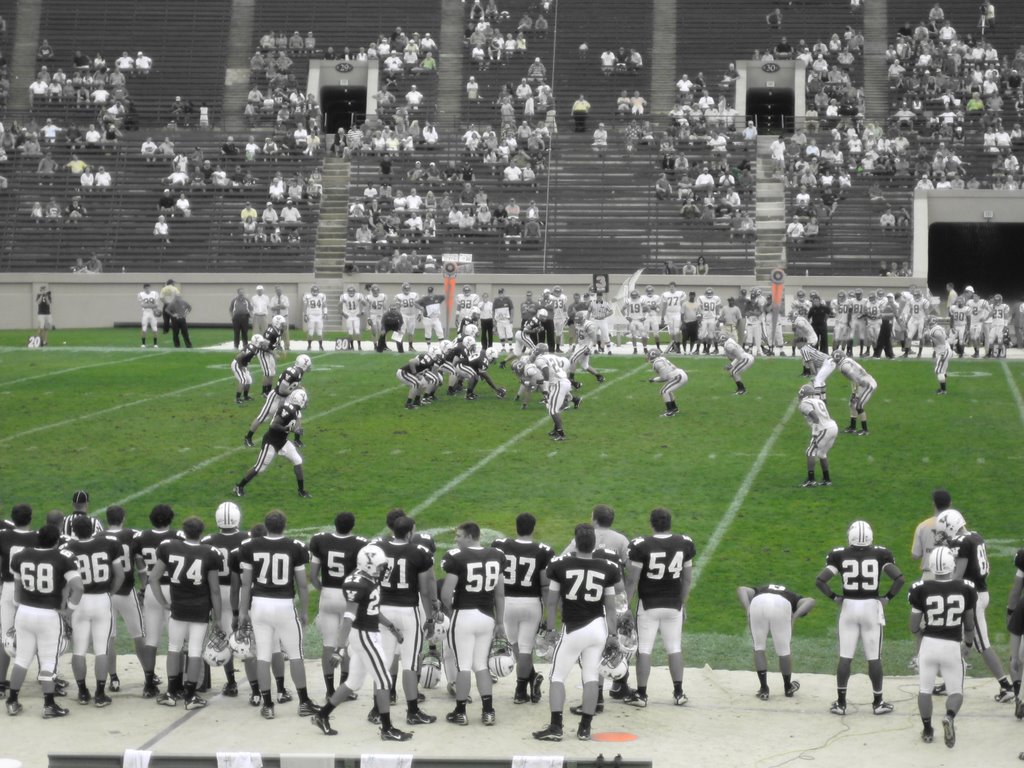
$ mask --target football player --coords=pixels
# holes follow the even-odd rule
[[[754,356],[745,350],[737,341],[727,334],[723,333],[717,338],[729,363],[724,368],[733,380],[737,387],[736,395],[745,395],[747,390],[741,378],[741,374],[754,364]]]
[[[72,521],[72,536],[63,546],[75,559],[84,590],[81,602],[71,615],[72,637],[72,669],[79,691],[77,700],[79,704],[88,704],[92,699],[86,680],[86,654],[91,640],[93,649],[96,684],[95,693],[95,706],[106,707],[112,702],[105,689],[109,669],[107,652],[113,620],[110,597],[120,586],[124,578],[121,547],[116,539],[101,533],[94,534],[90,519],[81,514]]]
[[[803,333],[805,326],[809,331],[810,323],[808,320],[808,316],[812,303],[803,289],[797,291],[790,310],[789,318],[794,328],[794,344],[791,348],[791,352],[795,357],[795,341],[798,336],[798,328],[801,332],[800,335],[807,339],[810,344],[816,346],[817,344],[817,336],[811,330],[814,340],[812,341]],[[801,320],[805,322],[797,322]]]
[[[274,315],[271,320],[263,335],[264,343],[258,346],[257,353],[257,359],[260,365],[262,375],[261,390],[265,398],[272,389],[277,371],[277,356],[281,353],[281,349],[284,342],[284,332],[287,327],[287,319],[280,315]]]
[[[636,593],[639,597],[636,621],[638,640],[636,670],[638,687],[625,699],[625,703],[642,708],[648,705],[647,687],[652,665],[651,656],[656,636],[661,636],[673,684],[673,696],[676,706],[682,706],[688,701],[682,687],[683,663],[681,643],[686,604],[692,580],[692,565],[696,549],[691,537],[671,532],[672,516],[668,509],[658,507],[650,513],[651,536],[636,538],[631,542],[628,555],[630,565],[626,588],[627,604]]]
[[[456,709],[446,715],[447,722],[464,726],[469,724],[466,708],[473,676],[475,676],[482,703],[482,723],[489,726],[496,723],[496,714],[493,706],[492,683],[488,662],[492,639],[496,637],[504,638],[504,588],[502,574],[505,563],[504,555],[498,550],[480,546],[480,528],[475,522],[465,522],[456,529],[456,547],[445,554],[441,568],[446,574],[441,595],[442,604],[452,613],[449,642],[454,651],[458,671],[456,677]]]
[[[791,646],[792,628],[795,620],[807,614],[816,605],[813,598],[803,597],[781,585],[770,584],[752,588],[741,585],[737,590],[737,596],[746,611],[753,644],[755,668],[759,682],[759,688],[756,694],[760,700],[767,701],[771,695],[767,680],[767,660],[766,653],[767,637],[771,635],[784,685],[784,695],[791,698],[799,689],[799,682],[792,680],[792,663]]]
[[[570,301],[560,285],[554,285],[548,298],[549,308],[552,318],[555,345],[554,350],[561,353],[565,329],[568,323]]]
[[[660,341],[661,321],[661,298],[656,294],[653,285],[648,285],[642,298],[644,315],[643,328],[645,334],[643,352],[647,354],[649,345],[653,342],[657,349],[661,349]]]
[[[718,354],[717,329],[722,308],[722,302],[711,287],[707,287],[698,302],[699,311],[701,320],[698,333],[698,337],[703,346],[703,351],[706,355],[711,353],[711,348],[713,344],[715,354]]]
[[[964,347],[968,340],[971,320],[971,311],[962,295],[956,299],[955,304],[949,308],[948,312],[950,320],[950,333],[959,358],[963,358]]]
[[[397,304],[402,317],[401,333],[404,341],[408,342],[410,350],[415,352],[413,342],[417,325],[420,315],[420,308],[418,302],[419,294],[411,290],[411,284],[405,281],[402,285],[402,291],[396,294],[394,299]]]
[[[589,308],[589,318],[595,322],[597,327],[598,345],[599,352],[603,352],[607,348],[608,353],[612,354],[611,345],[610,324],[614,309],[611,304],[605,301],[603,294],[599,292],[591,302]]]
[[[284,537],[286,518],[283,512],[275,510],[267,514],[264,521],[268,534],[261,538],[250,537],[240,545],[238,558],[242,570],[239,603],[239,625],[251,625],[256,640],[257,672],[262,699],[261,716],[267,719],[275,719],[274,701],[271,697],[271,656],[280,647],[288,657],[291,675],[299,697],[298,713],[300,717],[316,715],[320,711],[309,698],[306,683],[302,638],[308,619],[308,584],[305,567],[308,560],[308,551],[302,542]],[[292,698],[285,692],[278,694],[278,703],[286,703]],[[298,610],[294,603],[298,596]]]
[[[356,287],[350,285],[339,298],[339,303],[342,316],[344,320],[344,330],[350,342],[350,349],[361,349],[361,320],[366,306],[366,302],[362,294],[356,291]]]
[[[822,470],[821,486],[831,486],[828,452],[833,445],[838,432],[837,424],[830,416],[825,403],[812,385],[803,384],[798,391],[798,409],[805,419],[811,430],[811,439],[805,452],[807,461],[807,478],[802,485],[807,488],[819,485],[815,478],[816,463],[820,462]]]
[[[868,341],[868,353],[870,354],[878,342],[882,325],[883,298],[878,295],[879,291],[868,294],[868,301],[865,307],[865,312]]]
[[[547,568],[549,583],[546,604],[546,628],[556,626],[556,611],[561,602],[562,628],[552,660],[549,696],[551,713],[548,727],[532,733],[535,740],[560,741],[563,735],[563,713],[566,697],[565,680],[578,662],[582,670],[583,700],[576,738],[586,741],[590,739],[592,718],[596,712],[600,682],[599,669],[604,649],[617,650],[615,587],[621,580],[620,571],[612,562],[593,556],[597,542],[594,527],[586,523],[575,526],[574,538],[574,553],[554,559]]]
[[[8,715],[15,716],[23,711],[19,695],[32,659],[37,658],[44,699],[42,714],[45,719],[65,717],[69,711],[55,703],[56,666],[64,636],[64,627],[70,612],[78,608],[85,590],[73,556],[59,548],[61,533],[57,526],[48,523],[39,529],[36,544],[11,554],[9,566],[19,590],[18,608],[14,621],[17,638],[17,649],[8,689],[6,707]]]
[[[918,340],[918,353],[916,357],[920,358],[924,345],[925,338],[926,320],[932,313],[931,303],[928,298],[924,296],[920,288],[914,287],[911,293],[911,300],[904,306],[904,322],[907,329],[904,336],[903,357],[909,357],[914,338]]]
[[[644,323],[646,316],[644,304],[639,291],[634,289],[623,303],[622,313],[627,322],[633,354],[638,354],[638,341],[642,341],[646,354],[646,337]]]
[[[299,354],[292,365],[287,367],[278,378],[276,385],[268,394],[259,414],[252,422],[244,439],[244,446],[253,447],[252,439],[257,428],[269,418],[275,417],[287,398],[295,391],[300,388],[304,375],[312,368],[312,360],[308,355]],[[297,432],[296,441],[301,447],[301,440]]]
[[[231,363],[231,370],[237,384],[235,402],[240,405],[253,399],[249,394],[253,381],[249,366],[252,360],[260,351],[261,347],[265,346],[266,342],[263,336],[259,334],[253,334],[244,348],[236,354]]]
[[[455,325],[457,329],[465,321],[470,321],[472,317],[472,309],[480,307],[480,297],[474,292],[471,285],[464,285],[461,294],[456,297],[455,306]]]
[[[990,304],[968,285],[964,293],[967,299],[966,305],[970,312],[969,335],[974,352],[972,358],[979,358],[979,348],[985,341],[985,325],[989,317],[990,311]]]
[[[933,345],[935,356],[934,371],[940,387],[936,392],[937,395],[945,395],[947,391],[947,371],[952,352],[951,347],[947,340],[946,331],[938,322],[937,317],[931,316],[927,319],[926,335]]]
[[[14,572],[11,567],[11,557],[17,552],[36,545],[39,533],[31,527],[33,511],[29,505],[20,504],[14,506],[11,511],[11,521],[14,527],[0,529],[0,635],[5,636],[14,627],[17,608],[15,597],[16,588]],[[8,671],[11,658],[0,645],[0,694],[8,690]]]
[[[423,399],[431,385],[425,374],[435,368],[437,362],[434,356],[429,351],[417,354],[396,371],[396,376],[400,383],[409,387],[405,404],[406,409],[414,409],[423,404]]]
[[[847,352],[852,356],[855,341],[859,348],[859,356],[863,357],[865,353],[865,346],[867,342],[867,328],[866,309],[868,302],[865,298],[861,288],[855,288],[852,297],[849,301],[850,321],[850,335],[847,344]]]
[[[590,358],[597,341],[598,334],[596,325],[593,321],[583,320],[576,323],[577,340],[570,351],[569,360],[570,364],[568,375],[574,389],[578,389],[582,384],[574,377],[577,371],[582,370],[591,374],[600,383],[605,382],[605,377],[591,366]]]
[[[323,352],[323,330],[324,324],[327,319],[327,297],[321,293],[318,285],[313,284],[309,292],[303,296],[303,319],[307,329],[307,350],[311,350],[314,337],[318,339],[319,349]]]
[[[260,473],[266,470],[277,455],[281,455],[292,463],[299,497],[310,498],[311,494],[305,489],[303,465],[303,458],[295,446],[300,445],[299,438],[302,433],[302,412],[308,402],[308,396],[305,390],[300,387],[289,394],[275,415],[271,424],[263,438],[260,453],[254,465],[234,487],[233,491],[236,496],[244,496],[244,487]],[[289,433],[294,433],[296,437],[294,443],[288,440]]]
[[[476,400],[475,387],[480,380],[484,380],[501,400],[507,393],[505,388],[497,386],[488,372],[488,367],[498,358],[498,351],[492,347],[484,349],[477,343],[472,348],[474,354],[467,355],[466,359],[456,368],[460,378],[465,378],[469,382],[466,388],[466,400]]]
[[[863,436],[868,436],[868,424],[865,409],[867,404],[877,389],[877,382],[860,364],[851,358],[847,357],[844,350],[838,348],[833,351],[832,358],[838,365],[839,372],[850,381],[852,386],[852,392],[850,398],[850,424],[843,432]],[[859,417],[862,429],[856,430],[856,424]]]
[[[504,554],[505,560],[504,580],[505,588],[504,628],[516,654],[517,683],[513,703],[538,703],[542,695],[543,676],[534,669],[533,652],[537,631],[543,620],[542,612],[547,592],[548,579],[546,569],[554,554],[548,545],[534,540],[533,536],[537,520],[532,514],[525,512],[516,517],[516,537],[495,539],[493,546]]]
[[[381,292],[378,284],[372,284],[370,288],[370,294],[365,297],[367,316],[367,324],[371,332],[372,337],[376,339],[384,334],[382,319],[388,305],[387,295]]]
[[[975,645],[1000,687],[994,697],[996,702],[1009,702],[1015,698],[1011,683],[1004,673],[999,657],[991,645],[988,633],[986,611],[990,601],[987,580],[990,568],[985,540],[978,532],[968,530],[963,515],[955,509],[947,509],[939,514],[936,519],[937,538],[950,549],[955,557],[955,579],[965,579],[976,588],[978,597],[974,616],[976,626]]]
[[[208,625],[211,615],[215,625],[220,624],[222,609],[220,583],[221,556],[213,547],[201,543],[204,524],[198,517],[189,517],[182,523],[183,538],[170,539],[160,544],[151,577],[157,581],[166,573],[169,578],[169,601],[162,590],[154,592],[155,599],[169,613],[167,666],[168,684],[166,692],[158,699],[158,704],[175,707],[178,700],[183,698],[186,710],[205,708],[207,701],[196,693],[203,674],[203,653]],[[187,642],[187,662],[183,670],[182,650]]]
[[[929,554],[929,569],[934,576],[934,580],[914,582],[907,595],[911,606],[910,619],[910,631],[916,637],[920,637],[918,709],[922,720],[922,742],[931,743],[934,738],[934,729],[932,725],[933,691],[936,679],[941,674],[948,697],[946,701],[946,715],[942,721],[945,745],[951,748],[955,745],[955,717],[962,705],[965,673],[960,644],[964,637],[972,637],[975,627],[975,610],[979,595],[973,584],[955,576],[955,555],[946,546],[938,546]]]
[[[514,361],[523,358],[529,358],[537,345],[532,339],[532,335],[540,329],[540,323],[535,318],[531,318],[525,321],[522,328],[514,331],[511,352],[504,359],[499,362],[499,367],[503,368]]]
[[[837,669],[837,699],[830,707],[831,714],[842,716],[847,712],[847,689],[854,654],[859,640],[866,658],[873,694],[872,712],[877,716],[892,713],[894,706],[883,699],[883,669],[880,657],[885,606],[898,594],[905,580],[889,549],[873,544],[873,532],[868,522],[857,520],[850,525],[847,532],[848,546],[835,548],[827,555],[825,568],[816,577],[816,586],[827,598],[840,606],[838,622],[839,658]],[[842,593],[836,594],[828,583],[837,575],[841,575]],[[889,591],[880,596],[880,581],[883,574],[892,581]]]
[[[218,554],[220,558],[218,577],[221,607],[219,626],[224,635],[228,636],[237,628],[238,616],[237,591],[232,598],[231,582],[230,553],[239,547],[242,542],[248,538],[248,534],[240,529],[242,514],[236,503],[226,501],[221,503],[215,511],[215,521],[218,531],[203,538],[202,543],[213,548]],[[237,697],[238,690],[233,659],[229,658],[223,666],[227,680],[221,692],[228,697]]]
[[[996,293],[989,308],[988,327],[986,338],[986,357],[1006,357],[1007,327],[1011,314],[1011,309],[1003,300],[1003,295]]]
[[[801,342],[816,349],[818,345],[818,337],[806,316],[796,314],[792,316],[793,335],[792,340],[792,353],[795,358],[796,354],[796,349],[800,347]],[[808,376],[811,375],[811,369],[805,359],[802,375]]]
[[[536,359],[534,362],[547,386],[547,411],[553,422],[553,428],[549,435],[555,441],[564,441],[566,437],[561,412],[566,409],[570,400],[574,409],[578,408],[582,399],[572,394],[571,382],[568,377],[568,367],[567,360],[563,366],[563,359],[540,351],[547,346],[544,343],[535,348]]]
[[[845,291],[841,290],[837,292],[836,299],[831,302],[831,312],[834,318],[834,327],[833,332],[835,347],[847,349],[848,353],[852,355],[851,328],[851,303]]]
[[[145,349],[147,329],[151,331],[152,335],[153,349],[158,348],[157,337],[157,312],[160,302],[159,293],[151,288],[151,283],[143,283],[142,290],[138,293],[137,299],[141,309],[141,347]]]
[[[663,356],[660,350],[655,349],[648,352],[647,359],[651,364],[655,375],[647,380],[651,383],[663,382],[661,389],[661,396],[667,409],[661,416],[668,417],[676,416],[679,411],[675,398],[674,393],[687,383],[688,379],[687,374],[681,369],[672,364],[667,358]]]
[[[338,638],[347,604],[344,594],[343,585],[346,578],[356,570],[356,555],[368,543],[366,538],[352,534],[356,517],[350,512],[341,512],[334,519],[335,532],[324,531],[314,534],[309,543],[310,563],[310,583],[319,593],[318,613],[315,622],[322,638],[321,665],[328,698],[336,690],[335,679],[336,655],[340,650]],[[343,664],[342,683],[346,678],[347,664]]]
[[[140,591],[143,596],[143,623],[145,643],[141,660],[145,678],[145,682],[142,694],[143,698],[155,698],[160,695],[155,673],[157,649],[169,619],[169,614],[164,607],[168,602],[170,578],[166,572],[157,580],[151,580],[151,573],[156,564],[158,548],[164,541],[178,537],[178,532],[170,527],[174,517],[174,511],[169,505],[160,504],[153,507],[149,516],[151,529],[138,531],[132,542],[132,552],[139,578]],[[159,602],[155,596],[156,591],[163,592],[164,602]]]
[[[379,613],[380,588],[379,582],[389,563],[380,547],[371,544],[361,549],[356,557],[356,570],[345,579],[344,586],[346,609],[339,633],[339,648],[349,648],[351,660],[348,680],[339,687],[311,719],[314,725],[326,735],[338,735],[330,723],[330,716],[339,704],[354,698],[354,693],[361,688],[368,672],[373,676],[375,708],[379,714],[381,740],[387,741],[409,741],[413,734],[393,727],[390,711],[390,691],[392,680],[388,668],[388,660],[383,649],[380,628],[381,624],[401,642],[401,631]]]
[[[804,375],[811,376],[815,392],[823,401],[827,400],[827,380],[836,368],[835,360],[804,339],[797,339],[796,344],[803,363]]]
[[[135,587],[135,562],[133,554],[133,540],[137,533],[133,528],[124,528],[125,511],[122,507],[114,505],[107,508],[106,513],[107,528],[106,534],[117,542],[120,549],[121,564],[124,577],[119,588],[115,590],[111,598],[112,612],[111,630],[107,653],[110,682],[110,690],[116,692],[120,690],[120,681],[117,674],[117,655],[115,647],[117,632],[116,618],[120,615],[133,641],[136,655],[141,667],[144,654],[143,618],[140,599]]]
[[[669,289],[661,294],[661,314],[659,326],[667,326],[671,342],[669,352],[681,353],[682,331],[682,304],[686,294],[678,289],[675,282],[670,282]]]
[[[439,342],[445,338],[441,316],[442,305],[446,302],[445,296],[434,293],[434,286],[428,286],[426,294],[418,300],[420,307],[425,342],[429,344],[435,339]]]
[[[756,355],[759,349],[763,354],[768,354],[771,350],[769,350],[766,323],[766,312],[767,302],[760,288],[754,288],[751,292],[745,308],[744,319],[745,324],[744,337],[744,345],[751,353]]]

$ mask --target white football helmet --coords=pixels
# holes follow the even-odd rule
[[[635,623],[631,614],[627,612],[620,615],[617,621],[616,632],[619,647],[623,653],[632,653],[636,651],[638,646],[638,637]]]
[[[717,338],[718,343],[723,345],[731,338],[728,333],[723,331],[718,333]]]
[[[295,366],[304,372],[311,370],[312,365],[312,361],[309,355],[303,354],[299,354],[295,361]]]
[[[491,346],[485,350],[485,356],[488,362],[493,363],[497,359],[499,355],[499,351],[495,347]]]
[[[356,568],[361,572],[375,579],[379,579],[383,574],[388,563],[387,558],[383,550],[377,545],[371,544],[366,546],[358,552],[356,562]]]
[[[836,363],[840,363],[844,360],[846,356],[846,352],[841,348],[837,348],[833,350],[833,351],[831,356]]]
[[[419,676],[419,687],[422,689],[432,689],[437,687],[440,683],[442,672],[442,661],[438,652],[435,648],[429,648],[420,663]]]
[[[537,311],[536,316],[538,320],[543,321],[548,318],[548,312],[546,308],[542,308]]]
[[[628,665],[625,654],[621,648],[613,643],[609,643],[604,650],[599,665],[599,673],[602,678],[607,678],[611,680],[617,680],[625,677],[628,672]]]
[[[539,628],[535,640],[534,652],[539,659],[549,660],[552,656],[556,638],[555,632],[542,625]]]
[[[280,331],[284,330],[286,323],[285,317],[281,315],[276,315],[271,319],[271,324],[276,330]]]
[[[4,634],[2,639],[4,650],[11,659],[15,659],[17,650],[16,633],[15,627],[11,626],[8,631]]]
[[[264,336],[260,334],[253,334],[250,338],[250,343],[254,346],[259,349],[265,349],[267,346],[267,342]]]
[[[498,637],[493,640],[488,661],[488,667],[492,677],[501,678],[508,676],[515,668],[515,659],[512,648],[507,639],[503,637]]]
[[[231,651],[239,660],[243,661],[255,658],[256,653],[255,640],[251,624],[247,623],[238,627],[228,638],[228,644]]]
[[[951,549],[943,545],[934,548],[929,555],[928,568],[936,576],[953,574],[955,567],[955,557]]]
[[[804,384],[799,388],[798,393],[798,399],[801,400],[815,395],[816,391],[814,386],[810,384]]]
[[[238,528],[241,523],[241,512],[239,507],[233,502],[228,501],[220,504],[215,511],[215,522],[218,527],[224,529]]]
[[[286,399],[286,404],[294,406],[301,410],[306,407],[309,398],[305,389],[299,387],[291,392]]]
[[[433,635],[429,637],[425,637],[425,641],[430,642],[441,643],[445,638],[451,626],[451,621],[447,614],[439,611],[434,614],[434,631]]]
[[[205,662],[212,667],[217,667],[225,665],[231,658],[232,652],[227,637],[218,625],[212,625],[208,638],[203,650],[202,657]]]
[[[848,545],[855,547],[867,547],[872,545],[873,539],[873,532],[871,526],[865,521],[859,520],[853,522],[848,529]]]
[[[479,330],[476,324],[468,323],[463,326],[462,332],[463,336],[473,338],[471,337],[475,337]]]
[[[937,537],[940,541],[950,540],[954,539],[961,529],[967,526],[962,514],[958,511],[954,509],[948,509],[937,515],[935,528]]]
[[[662,351],[658,349],[650,349],[647,354],[647,358],[648,362],[652,362],[657,359],[663,356]]]
[[[547,344],[543,342],[540,342],[534,347],[533,354],[535,360],[537,356],[548,354],[549,348]]]
[[[445,339],[440,342],[440,349],[442,354],[449,352],[454,345],[453,341]]]

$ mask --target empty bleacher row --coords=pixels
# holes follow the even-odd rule
[[[0,17],[3,21],[0,27],[0,118],[5,116],[11,81],[9,66],[16,29],[16,3],[12,0],[0,0]]]

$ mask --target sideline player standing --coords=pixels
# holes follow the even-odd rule
[[[160,299],[159,293],[151,289],[151,283],[143,283],[142,289],[136,296],[141,309],[141,347],[146,348],[146,336],[147,330],[151,330],[152,336],[153,348],[158,348],[157,338],[158,330],[156,314]]]
[[[156,683],[155,668],[158,644],[169,620],[169,615],[164,607],[169,599],[169,574],[165,573],[157,581],[151,580],[151,573],[157,562],[157,553],[160,543],[178,537],[178,532],[170,527],[174,517],[174,511],[169,505],[159,504],[152,508],[149,518],[152,528],[138,532],[132,543],[132,550],[139,576],[140,588],[143,597],[143,624],[145,641],[140,661],[146,678],[142,694],[143,698],[156,698],[160,693]],[[165,599],[161,604],[154,595],[157,590],[162,591]]]
[[[408,343],[410,351],[415,351],[413,343],[415,336],[416,328],[420,315],[420,307],[418,303],[419,296],[417,292],[412,291],[410,283],[404,282],[401,292],[397,293],[394,298],[402,318],[401,332],[403,340]],[[403,351],[400,343],[399,352]]]
[[[126,513],[122,507],[114,505],[107,508],[105,515],[107,523],[106,535],[114,539],[118,544],[124,577],[119,588],[114,591],[111,599],[113,615],[107,649],[110,690],[116,692],[120,690],[120,681],[117,674],[117,655],[115,645],[117,633],[116,616],[121,617],[133,641],[136,655],[141,667],[144,653],[143,620],[140,598],[135,589],[135,563],[133,555],[133,540],[137,533],[134,529],[123,527]]]
[[[666,407],[663,417],[671,417],[677,415],[679,410],[674,397],[674,393],[685,385],[688,380],[687,374],[681,369],[672,364],[657,348],[648,352],[647,359],[652,365],[655,375],[647,380],[651,383],[664,382],[660,392]]]
[[[820,462],[822,470],[821,486],[831,486],[828,453],[835,441],[838,431],[838,427],[835,421],[831,419],[824,401],[817,394],[814,386],[810,384],[803,384],[798,391],[799,410],[811,428],[811,439],[805,452],[807,460],[807,478],[801,486],[812,487],[819,485],[815,478],[815,462]]]
[[[237,596],[232,600],[230,557],[231,552],[236,549],[248,538],[248,534],[240,529],[242,514],[240,509],[235,503],[227,501],[220,503],[215,512],[215,522],[219,530],[215,533],[203,537],[202,543],[211,547],[220,555],[220,561],[218,575],[221,608],[219,624],[221,631],[228,637],[237,627],[238,613]],[[224,666],[227,681],[221,692],[228,697],[238,696],[238,691],[233,660],[230,656]]]
[[[661,294],[661,316],[659,326],[667,326],[670,340],[669,352],[682,353],[681,343],[682,339],[682,303],[685,296],[684,292],[678,289],[675,282],[670,282],[668,290]]]
[[[0,529],[0,632],[4,637],[14,626],[17,609],[15,576],[11,562],[13,555],[24,549],[36,546],[38,539],[38,532],[30,528],[33,512],[29,505],[21,504],[14,506],[11,511],[11,521],[14,527],[7,529]],[[9,665],[12,659],[0,644],[0,695],[8,690],[8,673]]]
[[[321,293],[317,284],[312,284],[310,291],[303,296],[303,318],[307,331],[307,351],[311,350],[314,337],[317,338],[320,351],[324,351],[323,342],[323,330],[327,317],[327,296]]]
[[[803,597],[781,585],[770,584],[756,587],[739,586],[737,596],[747,613],[753,645],[755,668],[760,685],[756,694],[759,699],[767,701],[771,695],[767,680],[767,662],[766,651],[767,637],[771,635],[784,685],[784,696],[791,698],[800,688],[800,683],[792,680],[792,661],[791,646],[792,628],[795,620],[807,614],[815,606],[815,599],[808,597]]]
[[[46,284],[40,286],[35,299],[37,310],[37,322],[39,333],[40,346],[48,346],[48,333],[54,326],[52,315],[53,298],[50,290]]]
[[[941,675],[947,692],[946,715],[942,721],[945,745],[952,748],[956,740],[954,720],[962,705],[965,672],[959,644],[966,637],[970,638],[975,628],[975,609],[979,595],[972,583],[954,576],[955,560],[953,552],[945,546],[937,546],[929,556],[929,568],[935,579],[915,582],[907,595],[911,608],[909,623],[911,633],[920,639],[918,708],[923,723],[922,740],[930,744],[934,738],[934,731],[931,721],[933,709],[933,690],[937,676]]]
[[[935,355],[934,372],[939,383],[939,388],[936,392],[937,396],[947,394],[947,374],[949,362],[952,352],[946,333],[935,316],[928,317],[926,335],[930,340],[934,348]]]
[[[880,657],[884,619],[884,607],[897,595],[905,580],[889,549],[873,544],[873,532],[868,522],[857,520],[848,527],[848,546],[835,548],[827,555],[825,568],[816,577],[816,586],[830,600],[840,604],[838,624],[839,658],[837,669],[837,699],[829,709],[832,714],[843,716],[847,711],[847,689],[854,654],[859,640],[868,663],[868,674],[872,685],[873,697],[872,711],[876,716],[892,713],[894,706],[882,698],[883,669]],[[836,575],[842,575],[842,594],[835,593],[827,583]],[[887,593],[879,597],[880,581],[882,573],[893,582]]]
[[[361,336],[362,332],[361,321],[366,305],[363,295],[357,291],[355,286],[350,285],[339,299],[339,304],[344,323],[344,330],[350,342],[350,349],[354,350],[358,348],[361,352]]]

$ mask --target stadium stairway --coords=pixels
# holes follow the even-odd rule
[[[250,42],[255,33],[255,0],[232,0],[231,15],[231,35],[229,36],[224,86],[224,109],[223,124],[226,131],[240,133],[247,129],[244,113],[250,81],[249,60],[254,49]]]
[[[451,126],[461,126],[462,102],[465,97],[464,84],[462,80],[464,52],[463,32],[465,7],[461,0],[441,0],[441,27],[439,33],[439,51],[437,110],[438,121]]]
[[[322,173],[324,192],[321,202],[314,263],[314,271],[318,279],[344,276],[344,266],[347,249],[346,244],[348,225],[348,211],[350,164],[346,159],[331,156],[326,159]]]
[[[667,115],[674,108],[676,89],[674,84],[676,79],[675,65],[677,54],[677,40],[676,29],[678,13],[676,0],[653,0],[652,52],[649,61],[651,72],[651,91],[648,99],[653,115]]]
[[[16,15],[13,26],[18,32],[12,39],[9,73],[12,85],[9,97],[8,116],[19,116],[28,112],[29,108],[28,93],[28,84],[34,81],[37,70],[36,53],[40,41],[39,34],[42,4],[40,0],[20,0],[16,5]]]
[[[864,28],[865,48],[863,58],[864,74],[864,91],[866,110],[869,118],[882,122],[888,111],[889,99],[888,77],[885,53],[888,43],[888,0],[874,0],[865,4],[864,17]]]
[[[757,140],[757,197],[756,206],[757,238],[755,256],[755,276],[760,280],[767,279],[772,269],[778,266],[786,267],[785,238],[785,205],[784,186],[781,180],[775,176],[769,148],[775,137],[760,136]]]

